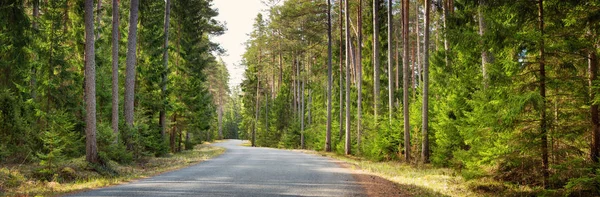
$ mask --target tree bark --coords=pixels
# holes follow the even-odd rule
[[[429,163],[429,149],[428,126],[428,113],[429,79],[429,36],[430,31],[429,28],[430,18],[429,14],[431,5],[430,4],[430,0],[425,0],[424,33],[424,48],[423,53],[424,51],[423,62],[423,80],[422,115],[422,133],[423,137],[422,150],[422,155],[423,163]]]
[[[259,97],[260,83],[260,79],[257,75],[257,80],[256,97],[256,103],[255,114],[255,118],[254,127],[252,133],[252,139],[251,143],[252,147],[255,147],[256,145],[256,132],[258,120],[259,112]]]
[[[373,0],[373,57],[374,79],[374,93],[373,97],[374,99],[373,103],[374,105],[374,115],[375,125],[377,125],[378,119],[378,111],[379,87],[379,69],[380,65],[379,58],[379,27],[378,16],[379,0]]]
[[[165,5],[164,29],[164,35],[163,58],[163,69],[162,78],[162,87],[161,91],[162,97],[162,103],[160,112],[159,117],[159,122],[161,129],[161,135],[163,139],[165,138],[166,124],[166,110],[168,99],[167,91],[168,69],[168,42],[169,34],[170,12],[170,0],[166,0]]]
[[[357,86],[358,84],[357,91],[358,96],[357,107],[357,149],[360,154],[361,140],[361,134],[362,108],[362,19],[363,21],[362,13],[362,9],[363,1],[359,0],[358,13],[358,44],[357,48],[358,62],[357,67],[358,75]]]
[[[393,98],[394,91],[393,84],[393,76],[392,71],[393,67],[392,46],[392,37],[393,25],[392,20],[393,22],[392,15],[392,1],[388,0],[387,6],[388,10],[388,64],[388,114],[389,122],[390,126],[392,124],[393,108],[394,103]]]
[[[540,117],[541,144],[542,160],[542,164],[543,184],[544,188],[548,188],[549,169],[548,158],[547,132],[546,113],[546,82],[544,48],[544,29],[543,6],[543,0],[538,0],[539,28],[541,35],[539,45],[540,49],[539,56],[540,54],[539,61],[540,66],[539,70],[540,80],[539,84],[540,84],[539,90],[542,98]]]
[[[38,26],[39,14],[39,0],[33,0],[33,16],[32,27],[35,34],[37,34],[39,30]],[[32,99],[35,99],[37,95],[36,92],[37,83],[36,76],[37,70],[35,65],[32,65],[31,71],[31,75],[30,80],[31,90],[30,94]],[[34,53],[34,59],[35,61],[39,61],[39,55],[36,53]]]
[[[118,84],[119,78],[118,74],[119,68],[118,61],[119,61],[118,57],[119,49],[119,0],[112,0],[112,115],[112,120],[111,124],[115,138],[115,143],[119,142],[118,141],[119,135],[119,115],[118,111],[119,107],[119,89]]]
[[[331,141],[332,119],[332,82],[333,84],[332,77],[332,40],[331,29],[332,25],[331,20],[331,0],[327,0],[327,4],[328,8],[327,7],[328,27],[327,31],[328,41],[328,73],[327,102],[327,120],[326,133],[325,152],[331,152]]]
[[[443,7],[442,5],[443,29],[443,37],[444,51],[444,55],[446,67],[450,67],[448,66],[450,65],[448,56],[449,50],[449,44],[447,38],[447,30],[448,32],[447,24],[447,20],[449,9],[451,9],[452,8],[447,5],[451,4],[448,2],[451,0],[445,0]]]
[[[344,110],[343,103],[344,88],[343,81],[343,75],[344,49],[344,45],[343,40],[344,42],[343,34],[344,36],[343,29],[343,10],[342,12],[343,4],[343,0],[339,0],[339,14],[340,22],[339,26],[340,36],[340,41],[339,46],[340,44],[339,59],[339,133],[338,140],[341,141],[344,134],[343,125],[343,108]]]
[[[349,56],[350,58],[350,52],[349,48],[346,48],[346,88],[345,94],[346,96],[346,123],[345,130],[346,128],[345,141],[345,154],[348,155],[351,153],[350,134],[350,75],[350,61]],[[349,35],[350,37],[349,26],[349,17],[348,0],[345,0],[345,19],[346,17],[345,24],[345,30],[346,42],[347,46],[350,46],[350,40]]]
[[[100,26],[101,20],[102,4],[102,0],[98,0],[97,7],[97,12],[96,21],[97,27],[95,28],[98,28],[95,33],[96,33],[95,38],[97,40],[99,39],[100,35]]]
[[[222,104],[220,101],[218,108],[218,134],[219,139],[223,139],[223,129],[222,125],[223,119],[223,109]]]
[[[96,140],[96,106],[95,73],[95,51],[94,28],[93,0],[86,0],[84,5],[85,37],[86,44],[85,47],[85,92],[86,114],[86,124],[85,128],[86,132],[86,161],[93,163],[99,163]]]
[[[129,27],[127,48],[126,63],[126,70],[125,93],[124,99],[125,101],[124,110],[126,125],[131,128],[133,127],[134,119],[135,79],[136,75],[135,65],[136,63],[136,53],[137,31],[138,16],[139,0],[131,0],[130,4],[130,8]]]
[[[405,159],[408,163],[410,160],[410,135],[409,112],[409,96],[408,98],[409,90],[409,63],[408,59],[409,53],[409,41],[408,37],[409,31],[408,32],[409,14],[409,0],[403,0],[403,25],[402,32],[403,38],[403,105],[404,127],[404,141]]]
[[[590,108],[592,127],[592,143],[590,155],[590,159],[595,163],[598,163],[600,158],[600,122],[598,106],[599,105],[594,102],[596,95],[595,91],[591,88],[595,85],[595,80],[597,79],[598,67],[598,61],[595,47],[588,51],[588,62],[590,77],[589,75],[590,98],[592,104]]]
[[[420,30],[419,16],[420,12],[419,7],[419,2],[416,2],[415,7],[416,12],[415,13],[415,27],[416,35],[415,33],[416,41],[416,48],[415,46],[416,52],[416,71],[417,69],[416,76],[416,80],[417,80],[416,84],[420,84],[422,81],[422,66],[421,59]]]
[[[483,14],[483,10],[485,6],[485,0],[479,0],[478,16],[479,34],[481,38],[480,44],[482,45],[481,54],[481,65],[483,81],[484,88],[486,88],[487,90],[488,84],[488,79],[487,68],[486,68],[490,61],[489,58],[487,47],[484,41],[484,35],[486,31],[485,19]]]
[[[300,93],[301,103],[300,110],[301,128],[301,149],[304,149],[305,147],[305,138],[304,134],[305,122],[305,90],[305,83],[304,77],[301,77],[301,86]]]

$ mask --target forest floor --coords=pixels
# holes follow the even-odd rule
[[[335,159],[339,165],[350,169],[353,171],[355,179],[364,187],[369,196],[390,196],[390,194],[400,194],[395,196],[530,196],[535,195],[536,191],[531,188],[523,186],[517,186],[499,182],[490,178],[482,178],[470,180],[465,179],[455,170],[447,168],[439,168],[428,165],[412,165],[396,161],[386,161],[378,162],[366,160],[358,157],[339,155],[335,153],[330,153],[313,151],[299,150],[298,151],[315,154]]]
[[[146,178],[192,165],[196,164],[221,154],[225,151],[224,148],[210,146],[208,143],[196,146],[193,150],[187,150],[164,157],[150,157],[145,159],[141,159],[128,165],[122,165],[111,161],[109,165],[111,169],[104,171],[97,168],[93,169],[85,162],[85,157],[68,160],[58,165],[60,169],[58,173],[54,175],[55,179],[62,179],[62,181],[40,181],[36,175],[41,167],[37,164],[30,164],[7,166],[0,167],[0,176],[7,175],[8,179],[0,178],[0,196],[53,196],[82,191],[114,185],[126,183],[137,179]],[[57,178],[59,173],[61,177],[66,173],[72,180],[65,181],[66,178]]]

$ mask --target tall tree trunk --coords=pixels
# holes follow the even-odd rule
[[[37,35],[39,30],[38,26],[39,14],[39,0],[33,0],[33,16],[32,27],[35,34]],[[37,82],[36,77],[37,70],[35,65],[32,65],[31,70],[30,84],[31,86],[31,93],[30,91],[31,98],[35,99],[36,97]],[[39,61],[39,55],[38,53],[34,53],[34,61]]]
[[[86,114],[86,124],[85,128],[86,132],[86,161],[93,163],[99,163],[96,140],[96,106],[95,73],[95,51],[94,28],[93,0],[86,0],[84,7],[85,10],[84,14],[85,26],[85,39],[86,43],[85,48],[85,92]]]
[[[300,92],[301,96],[300,95],[301,101],[300,113],[301,125],[301,149],[304,149],[305,147],[305,138],[304,134],[305,122],[305,92],[304,94],[305,86],[305,81],[303,76],[301,79],[301,88]]]
[[[479,26],[479,34],[481,38],[480,44],[482,45],[481,56],[481,65],[482,73],[484,88],[488,88],[488,79],[487,68],[486,68],[490,61],[489,58],[487,47],[484,41],[484,35],[486,31],[485,19],[483,14],[483,10],[485,7],[485,0],[479,0],[478,16]]]
[[[357,67],[358,72],[357,89],[358,98],[357,105],[357,149],[360,154],[361,140],[361,132],[362,106],[362,19],[363,21],[362,13],[362,9],[363,1],[359,0],[358,13],[358,41],[357,45],[358,63],[358,69]]]
[[[126,61],[126,70],[125,93],[124,99],[125,101],[124,110],[126,125],[131,128],[133,127],[134,119],[134,108],[135,86],[135,82],[136,72],[135,68],[136,60],[136,53],[137,31],[138,16],[139,0],[130,0],[130,8],[129,27],[127,48]]]
[[[119,106],[119,89],[118,84],[119,78],[118,74],[119,68],[118,60],[119,46],[119,0],[112,0],[112,120],[111,124],[115,138],[115,143],[119,142],[118,141],[119,133],[119,112],[118,114]]]
[[[345,94],[346,96],[346,123],[345,127],[346,131],[345,138],[345,154],[348,155],[351,153],[350,134],[350,75],[350,61],[349,56],[350,58],[350,52],[349,48],[346,48],[346,88]],[[346,42],[347,46],[350,46],[350,40],[349,21],[349,17],[348,0],[345,0],[345,28],[346,26],[345,31]]]
[[[97,0],[97,9],[96,7],[97,13],[96,20],[97,28],[96,32],[95,39],[98,40],[100,36],[100,25],[101,21],[102,5],[102,0]]]
[[[590,98],[592,101],[592,104],[590,108],[592,127],[592,143],[590,155],[591,160],[595,163],[598,163],[600,158],[600,120],[599,115],[598,104],[594,103],[593,100],[595,100],[596,94],[592,87],[596,84],[593,82],[597,79],[598,67],[598,61],[595,48],[588,51],[588,62],[590,77],[589,75]]]
[[[392,124],[393,108],[394,103],[393,98],[394,91],[393,84],[393,74],[392,70],[393,66],[392,47],[392,33],[393,29],[392,8],[392,1],[388,0],[387,6],[388,10],[388,43],[388,114],[389,122],[390,126]]]
[[[423,53],[424,51],[423,68],[423,79],[422,112],[422,133],[423,137],[422,150],[422,155],[423,163],[429,163],[429,149],[428,126],[428,113],[429,79],[429,36],[430,31],[429,28],[430,18],[429,14],[431,5],[430,4],[430,0],[425,0],[424,37],[424,46]]]
[[[444,5],[442,6],[443,22],[443,35],[444,51],[444,55],[446,67],[449,67],[450,63],[449,64],[449,59],[448,55],[449,51],[449,44],[447,38],[447,33],[448,29],[447,25],[447,21],[449,9],[453,9],[447,5],[451,4],[448,2],[451,0],[444,0]]]
[[[219,139],[223,139],[223,129],[222,125],[223,121],[223,109],[222,104],[223,103],[219,102],[218,111],[218,134]]]
[[[251,143],[252,147],[255,147],[256,145],[256,133],[258,120],[259,112],[259,101],[260,79],[257,75],[257,80],[256,97],[256,103],[255,114],[255,118],[254,125],[252,133],[252,139]]]
[[[403,26],[402,30],[403,40],[403,105],[404,127],[404,141],[405,159],[407,162],[410,161],[410,135],[409,112],[409,96],[408,98],[409,90],[409,63],[408,59],[409,53],[409,36],[408,38],[409,33],[408,29],[409,17],[409,0],[403,0]]]
[[[344,36],[343,29],[343,0],[339,0],[339,16],[340,20],[339,27],[340,37],[340,41],[339,46],[340,44],[339,59],[339,133],[338,140],[341,141],[344,134],[343,125],[343,104],[344,106],[343,97],[344,92],[343,79],[343,75],[344,49],[344,45],[343,40],[344,42],[343,34]]]
[[[169,145],[171,150],[171,152],[175,152],[175,136],[176,128],[174,125],[171,129],[169,141]],[[170,122],[175,123],[176,121],[176,113],[173,113],[171,119],[173,120]]]
[[[265,132],[268,132],[269,130],[269,100],[270,96],[269,95],[269,91],[266,91],[265,94]],[[223,136],[222,131],[221,132],[221,136]]]
[[[379,0],[373,0],[373,57],[374,79],[374,94],[373,98],[374,110],[374,115],[375,125],[377,125],[378,119],[378,109],[379,87],[379,69],[380,65],[379,58],[379,24],[378,20],[379,18],[378,14],[379,10],[378,11],[379,5]]]
[[[415,11],[416,9],[415,16],[415,20],[416,42],[416,48],[415,46],[416,54],[416,66],[417,70],[416,75],[416,80],[417,80],[416,84],[420,84],[422,81],[422,72],[421,53],[421,48],[420,41],[421,43],[420,36],[420,25],[419,16],[420,12],[419,7],[419,2],[415,2]]]
[[[331,141],[332,119],[332,87],[333,83],[332,78],[332,39],[331,30],[332,26],[331,19],[331,0],[327,0],[328,30],[327,28],[328,44],[328,73],[327,102],[327,122],[326,131],[325,152],[331,152]]]
[[[542,159],[543,184],[546,189],[549,185],[548,184],[549,173],[548,154],[547,136],[546,109],[546,82],[544,48],[544,30],[543,7],[543,0],[538,0],[539,26],[540,31],[541,35],[539,44],[540,50],[539,64],[540,64],[539,72],[540,76],[540,85],[539,89],[542,100],[540,116],[541,145]]]
[[[163,64],[162,83],[162,87],[161,91],[162,97],[162,103],[160,112],[159,117],[159,122],[161,129],[161,135],[163,139],[165,138],[166,124],[166,108],[168,97],[167,92],[168,66],[168,42],[169,34],[170,12],[170,0],[166,0],[165,5],[164,28],[164,34],[163,57]]]
[[[281,46],[279,42],[278,43],[278,56],[279,72],[279,77],[278,86],[278,90],[280,90],[281,86],[283,83],[283,63],[282,65],[283,58],[282,60]]]

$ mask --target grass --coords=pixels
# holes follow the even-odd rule
[[[500,182],[490,178],[484,178],[469,180],[464,179],[456,170],[448,168],[439,168],[422,164],[417,166],[396,161],[391,161],[375,162],[353,157],[338,155],[334,153],[316,152],[312,153],[336,159],[350,164],[351,168],[356,171],[381,177],[398,184],[399,187],[411,196],[455,196],[459,197],[464,196],[530,196],[536,193],[533,188],[518,186]]]
[[[146,158],[129,165],[121,165],[115,162],[109,162],[110,169],[103,170],[98,168],[94,169],[89,166],[83,157],[70,160],[61,164],[61,169],[58,173],[71,175],[73,179],[68,181],[41,181],[35,178],[35,173],[40,167],[36,164],[5,167],[0,168],[0,196],[52,196],[65,194],[73,192],[86,190],[124,183],[134,180],[153,176],[162,173],[182,168],[191,165],[196,164],[221,154],[226,150],[224,148],[214,147],[207,144],[198,145],[192,150],[183,151],[180,153],[170,155],[166,157],[154,157]],[[9,177],[3,179],[1,176]]]

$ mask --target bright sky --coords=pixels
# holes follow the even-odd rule
[[[216,19],[226,24],[227,30],[224,34],[218,37],[214,37],[213,41],[220,44],[227,52],[226,56],[222,57],[230,74],[230,79],[229,84],[231,88],[239,85],[242,81],[245,67],[240,65],[243,53],[245,52],[245,46],[244,44],[249,38],[248,34],[252,31],[252,26],[256,15],[266,9],[265,5],[261,3],[261,0],[213,0],[213,8],[218,9],[219,14]]]

